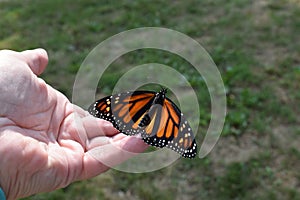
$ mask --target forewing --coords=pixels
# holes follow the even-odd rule
[[[140,120],[141,120],[145,113],[151,106],[153,100],[155,96],[155,92],[141,91],[131,92],[121,93],[106,97],[97,101],[89,107],[89,111],[93,116],[104,119],[113,123],[114,127],[120,131],[127,135],[134,135],[140,132],[140,129],[138,125]]]

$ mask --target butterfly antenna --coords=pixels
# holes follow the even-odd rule
[[[167,93],[168,89],[165,87],[161,86],[161,90],[159,91],[164,91],[162,92]]]

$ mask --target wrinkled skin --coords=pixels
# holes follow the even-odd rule
[[[51,191],[66,186],[75,181],[93,177],[109,169],[104,163],[110,163],[115,166],[133,155],[127,154],[122,150],[139,153],[145,150],[148,146],[140,139],[123,135],[113,128],[112,124],[103,120],[94,118],[81,108],[73,104],[62,94],[36,76],[43,72],[48,62],[47,51],[40,49],[19,52],[4,50],[0,51],[0,160],[0,186],[6,194],[7,199],[14,199],[27,196],[41,192]],[[119,150],[101,152],[93,155],[97,147],[104,147],[108,144],[112,144]]]

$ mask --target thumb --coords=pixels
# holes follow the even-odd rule
[[[48,63],[48,56],[47,52],[43,49],[39,48],[40,49],[28,50],[21,52],[22,58],[28,65],[34,74],[39,75],[44,71]]]

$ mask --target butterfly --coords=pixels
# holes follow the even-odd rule
[[[182,156],[188,158],[193,158],[196,156],[197,146],[192,129],[180,110],[173,101],[166,97],[167,88],[162,88],[159,92],[147,91],[138,91],[120,93],[105,97],[93,103],[88,109],[89,113],[94,116],[111,122],[115,128],[127,135],[133,135],[140,134],[145,143],[157,147],[167,147],[178,153]]]

